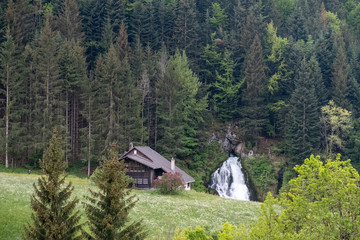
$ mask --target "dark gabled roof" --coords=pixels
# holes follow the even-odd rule
[[[121,155],[120,160],[126,158],[136,161],[153,169],[162,169],[166,172],[172,172],[171,167],[171,162],[165,158],[157,152],[147,146],[135,146],[127,152],[122,156]],[[182,176],[185,183],[193,182],[196,181],[192,177],[176,166],[175,167],[175,172],[179,172]],[[134,154],[135,149],[141,153]],[[143,154],[144,156],[140,155]]]

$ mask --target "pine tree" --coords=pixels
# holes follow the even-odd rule
[[[120,149],[126,149],[127,143],[132,142],[136,144],[141,142],[142,131],[140,131],[142,125],[141,112],[141,94],[140,90],[137,86],[137,80],[130,65],[131,61],[131,49],[128,40],[128,33],[123,22],[120,27],[120,31],[117,37],[115,47],[117,57],[120,63],[120,69],[119,78],[121,82],[121,90],[120,88],[122,98],[119,102],[119,106],[117,114],[118,123],[120,127],[117,135]]]
[[[231,119],[235,117],[237,112],[237,107],[240,99],[239,94],[240,87],[242,86],[243,82],[235,79],[234,76],[234,70],[235,64],[231,57],[231,53],[226,49],[225,52],[222,59],[221,58],[220,66],[216,72],[216,79],[215,83],[211,85],[214,93],[213,95],[213,99],[215,107],[215,111],[218,116],[221,120],[226,120]]]
[[[328,28],[322,32],[319,37],[316,48],[317,58],[319,62],[319,66],[321,70],[322,76],[326,89],[330,92],[332,85],[333,74],[332,71],[332,65],[334,61],[335,56],[334,45],[334,38],[332,30]]]
[[[95,109],[96,103],[95,105],[97,90],[96,85],[93,72],[90,72],[89,76],[82,82],[80,99],[83,106],[80,110],[81,115],[86,121],[86,125],[81,128],[81,134],[80,138],[81,146],[81,151],[82,155],[87,161],[87,174],[89,178],[91,174],[91,161],[95,155],[94,138],[94,120],[96,113]]]
[[[64,188],[65,180],[65,176],[62,175],[67,167],[67,162],[63,162],[64,152],[61,148],[61,140],[58,136],[56,129],[54,129],[52,137],[41,161],[41,166],[47,177],[39,177],[37,184],[34,184],[35,193],[31,196],[31,207],[33,211],[32,216],[33,223],[25,225],[25,238],[37,240],[41,239],[52,240],[77,239],[81,239],[79,232],[82,230],[82,225],[79,224],[80,218],[79,211],[74,211],[79,199],[74,199],[70,200],[71,194],[74,188],[70,182]]]
[[[250,139],[256,140],[261,134],[264,126],[267,114],[264,101],[265,97],[265,84],[264,61],[261,43],[258,35],[256,35],[253,43],[248,51],[245,74],[246,90],[245,88],[242,96],[243,108],[242,114],[247,136]]]
[[[18,141],[18,145],[15,151],[15,145],[11,146],[15,141],[24,131],[24,125],[21,121],[25,107],[23,102],[24,98],[24,88],[21,73],[23,71],[22,66],[22,62],[19,55],[17,54],[14,42],[8,27],[5,37],[6,41],[1,44],[0,53],[0,62],[1,72],[0,81],[3,87],[0,91],[5,97],[5,105],[3,110],[5,114],[4,118],[1,120],[5,120],[1,127],[3,139],[5,150],[5,167],[9,168],[9,152],[13,152],[19,155],[24,154],[24,139],[20,138]]]
[[[308,31],[306,25],[306,19],[305,19],[303,6],[298,2],[297,3],[293,12],[290,18],[290,22],[288,31],[289,35],[293,37],[296,40],[301,40],[299,39],[306,40],[307,38],[307,33]]]
[[[320,115],[320,110],[315,92],[314,81],[310,76],[308,66],[305,59],[302,60],[300,64],[299,70],[296,75],[295,84],[295,89],[291,96],[289,105],[290,107],[287,121],[288,125],[286,135],[286,140],[288,144],[288,153],[292,158],[292,164],[300,164],[303,159],[310,154],[318,150],[320,143],[320,128],[319,123]]]
[[[67,151],[70,145],[71,154],[65,151],[66,157],[66,161],[70,155],[73,160],[78,158],[80,148],[79,145],[79,140],[80,104],[80,96],[83,91],[84,84],[87,80],[86,63],[84,55],[84,50],[75,39],[63,42],[60,51],[60,74],[59,79],[64,87],[65,101],[65,116],[66,120],[65,124],[66,140],[66,149]]]
[[[14,40],[15,45],[22,50],[31,40],[35,32],[34,26],[36,25],[32,22],[33,18],[32,5],[26,0],[19,0],[15,1],[11,0],[8,3],[8,7],[6,11],[6,21],[10,29],[10,33]]]
[[[157,85],[157,109],[158,125],[157,127],[159,135],[158,148],[168,157],[174,156],[183,157],[189,155],[198,144],[196,136],[199,130],[199,125],[204,121],[203,116],[205,110],[207,106],[206,97],[198,99],[198,94],[200,84],[199,80],[189,68],[188,60],[186,54],[177,51],[175,55],[171,57],[168,63],[164,64],[166,66],[163,77],[159,78]]]
[[[93,129],[96,140],[95,145],[96,149],[94,149],[97,154],[101,154],[109,144],[117,139],[120,126],[117,118],[117,110],[121,108],[119,104],[121,93],[121,88],[124,86],[120,80],[119,82],[121,70],[121,64],[117,56],[114,45],[111,45],[109,51],[105,56],[98,59],[95,74],[95,82],[92,90],[94,93],[94,117],[96,116]]]
[[[105,239],[109,240],[118,239],[144,239],[145,235],[140,221],[129,223],[129,212],[135,205],[137,201],[136,197],[128,187],[132,183],[132,179],[126,175],[126,169],[124,165],[124,161],[119,161],[116,149],[116,145],[112,144],[107,153],[106,157],[102,158],[101,168],[97,169],[94,175],[95,182],[99,190],[95,191],[90,190],[90,196],[86,197],[88,202],[84,204],[87,217],[91,233],[89,234],[91,239],[97,239],[101,240]]]
[[[338,36],[337,43],[338,47],[335,59],[332,66],[333,68],[333,78],[332,82],[333,88],[333,92],[332,96],[335,104],[343,108],[351,109],[350,104],[347,98],[349,91],[349,84],[350,80],[349,77],[350,71],[345,50],[344,41],[342,36]]]
[[[174,33],[173,37],[174,41],[174,45],[180,50],[184,50],[188,56],[192,54],[196,51],[198,37],[197,36],[198,28],[198,24],[196,20],[196,14],[194,5],[192,1],[188,0],[180,0],[176,9],[176,16],[174,27]]]
[[[60,32],[63,39],[68,40],[68,41],[72,39],[79,42],[79,43],[83,40],[82,25],[79,14],[79,8],[77,2],[74,0],[65,0],[63,8],[62,8],[60,13],[56,20],[57,30],[58,28]]]
[[[315,92],[316,94],[319,106],[323,106],[326,105],[329,99],[329,93],[325,87],[318,61],[317,61],[315,56],[313,56],[309,59],[308,63],[310,78],[311,79],[313,79],[314,83]]]
[[[51,136],[51,129],[55,126],[62,126],[59,131],[63,132],[65,125],[64,117],[65,113],[65,97],[63,94],[63,86],[59,80],[59,36],[52,30],[50,20],[52,18],[49,14],[46,18],[45,25],[42,30],[40,35],[34,45],[35,45],[33,53],[34,61],[34,73],[35,82],[33,88],[35,94],[34,99],[35,97],[34,107],[32,110],[34,129],[36,132],[34,137],[40,137],[35,142],[40,145],[36,149],[44,148],[47,139]]]

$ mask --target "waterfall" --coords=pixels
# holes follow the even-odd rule
[[[211,183],[209,187],[216,190],[220,197],[231,198],[241,200],[245,200],[250,201],[250,194],[248,188],[245,183],[244,173],[241,171],[242,167],[240,161],[238,161],[238,157],[230,156],[223,164],[223,165],[214,172],[211,177]]]

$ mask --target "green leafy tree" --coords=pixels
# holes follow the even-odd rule
[[[175,233],[175,235],[173,238],[173,240],[190,240],[194,239],[203,240],[212,240],[214,239],[210,236],[208,236],[203,228],[199,226],[198,226],[193,229],[194,228],[190,227],[185,229],[180,232]]]
[[[344,139],[352,128],[351,112],[338,106],[331,100],[327,105],[321,108],[322,116],[321,114],[322,133],[325,141],[326,151],[328,156],[331,156],[335,150],[343,150],[344,144]]]
[[[350,160],[344,161],[340,161],[340,155],[334,160],[329,159],[323,162],[319,156],[315,157],[313,155],[309,158],[305,159],[304,164],[300,166],[295,167],[298,176],[289,182],[289,190],[281,194],[280,201],[276,201],[270,194],[261,208],[260,217],[255,227],[251,229],[251,235],[258,239],[337,239],[358,239],[360,235],[359,226],[360,222],[359,215],[360,192],[359,183],[360,178],[358,172],[350,165]],[[281,214],[275,209],[278,203],[282,208]]]
[[[86,213],[90,229],[89,239],[107,239],[111,240],[116,239],[144,239],[145,235],[140,221],[130,222],[129,213],[133,208],[137,202],[136,197],[128,187],[132,183],[132,179],[126,175],[126,169],[123,161],[118,161],[118,154],[116,150],[116,145],[112,144],[108,151],[106,156],[102,158],[101,167],[94,174],[94,180],[99,190],[97,191],[89,190],[91,195],[86,197],[88,202],[84,203]]]
[[[62,175],[67,167],[67,162],[63,161],[64,153],[61,147],[61,140],[58,136],[56,129],[54,129],[52,138],[49,142],[49,146],[45,151],[42,159],[40,163],[46,177],[40,177],[34,187],[35,193],[31,196],[32,219],[33,223],[25,225],[25,238],[37,240],[42,239],[60,240],[61,239],[81,239],[80,231],[82,230],[82,225],[79,224],[80,218],[79,211],[75,211],[75,208],[78,202],[77,198],[70,200],[73,189],[71,182],[64,187],[65,181],[65,176]]]

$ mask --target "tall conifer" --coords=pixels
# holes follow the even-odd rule
[[[265,97],[265,81],[264,64],[264,60],[261,43],[258,35],[256,35],[254,41],[249,50],[247,54],[247,60],[245,72],[245,76],[246,88],[243,93],[242,97],[243,107],[242,113],[245,129],[246,127],[247,137],[251,139],[255,139],[261,135],[263,128],[265,124],[266,116],[267,115],[264,101]]]
[[[291,96],[290,103],[290,107],[287,121],[288,125],[286,134],[286,138],[288,145],[288,154],[291,156],[293,164],[302,164],[299,161],[303,160],[308,155],[317,151],[320,145],[320,128],[319,124],[320,114],[320,110],[315,92],[314,79],[311,78],[306,60],[303,59],[300,64],[299,70],[296,74],[295,83],[295,89]]]
[[[337,51],[335,59],[332,66],[333,70],[333,77],[332,82],[333,92],[332,96],[334,100],[335,104],[343,108],[350,109],[349,102],[347,98],[349,93],[349,84],[350,80],[349,78],[350,70],[345,50],[345,44],[342,36],[338,36],[337,43]]]

